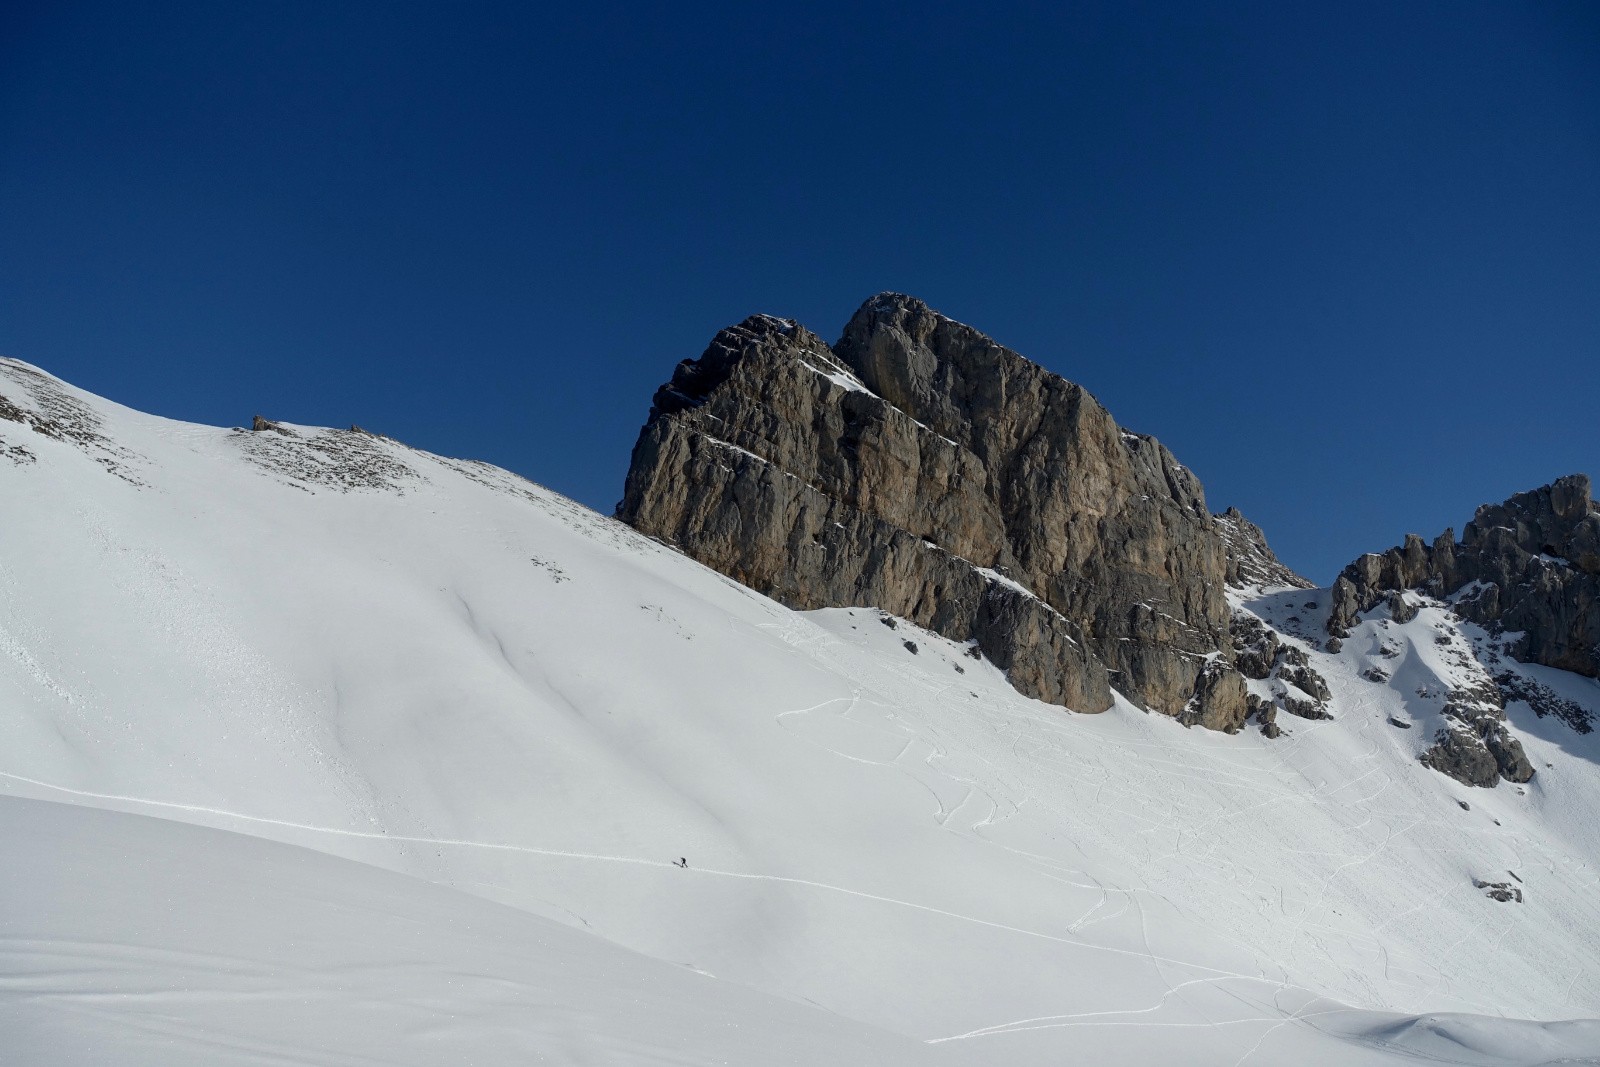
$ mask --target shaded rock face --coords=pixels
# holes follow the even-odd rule
[[[1089,393],[912,298],[884,293],[862,306],[834,347],[790,321],[759,315],[719,333],[701,359],[683,362],[657,394],[634,453],[618,517],[741,582],[796,608],[855,605],[875,606],[958,640],[974,640],[1023,693],[1085,712],[1109,707],[1112,686],[1155,710],[1216,729],[1238,730],[1248,712],[1244,680],[1231,668],[1226,543],[1207,511],[1200,483],[1153,438],[1124,432]]]
[[[1422,763],[1466,784],[1492,789],[1503,778],[1516,784],[1531,780],[1535,772],[1519,740],[1510,731],[1506,723],[1504,693],[1485,672],[1474,672],[1481,675],[1465,686],[1452,690],[1442,712],[1447,724],[1435,735],[1434,745],[1421,756]]]
[[[1328,633],[1342,637],[1358,615],[1402,589],[1418,589],[1439,597],[1453,597],[1458,614],[1495,632],[1521,633],[1508,649],[1515,658],[1600,678],[1600,506],[1592,498],[1590,478],[1575,474],[1498,504],[1481,506],[1457,543],[1448,529],[1430,544],[1417,535],[1408,535],[1403,545],[1379,554],[1368,554],[1345,568],[1335,583]]]

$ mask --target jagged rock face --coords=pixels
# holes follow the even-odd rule
[[[1315,584],[1292,570],[1280,561],[1270,547],[1262,530],[1235,508],[1231,507],[1213,519],[1224,540],[1226,560],[1226,581],[1229,586],[1262,590],[1289,588],[1314,589]]]
[[[1449,701],[1442,710],[1448,724],[1436,734],[1434,745],[1422,756],[1422,763],[1467,784],[1493,788],[1501,778],[1517,783],[1530,781],[1535,772],[1520,742],[1506,727],[1503,692],[1486,674],[1477,683],[1451,692]]]
[[[1458,544],[1448,529],[1430,545],[1417,535],[1408,535],[1403,546],[1363,557],[1346,568],[1335,583],[1328,631],[1341,637],[1358,615],[1400,589],[1421,589],[1441,598],[1457,594],[1455,609],[1465,618],[1497,631],[1522,633],[1509,649],[1516,658],[1600,678],[1600,505],[1592,499],[1590,478],[1575,474],[1499,504],[1481,506]]]
[[[1269,683],[1269,697],[1265,699],[1252,695],[1252,706],[1263,723],[1273,724],[1278,708],[1305,719],[1327,719],[1332,717],[1328,709],[1332,695],[1323,676],[1312,667],[1309,656],[1300,648],[1283,640],[1280,634],[1266,625],[1257,616],[1241,611],[1234,614],[1232,628],[1235,669],[1246,678]]]
[[[832,349],[798,324],[760,315],[722,332],[699,360],[684,362],[658,394],[634,455],[618,517],[728,575],[794,607],[865,605],[881,608],[959,640],[974,639],[1024,693],[1087,712],[1109,707],[1111,686],[1157,710],[1218,729],[1238,729],[1247,713],[1244,682],[1231,668],[1226,545],[1205,507],[1200,483],[1154,439],[1124,432],[1089,393],[911,298],[886,293],[862,306]]]
[[[1404,544],[1380,554],[1367,554],[1348,566],[1334,583],[1328,633],[1343,637],[1359,615],[1385,601],[1394,620],[1404,622],[1416,612],[1402,591],[1417,590],[1452,600],[1457,614],[1496,633],[1517,634],[1506,649],[1516,658],[1600,678],[1600,506],[1593,502],[1589,477],[1575,474],[1497,505],[1482,505],[1458,543],[1449,529],[1429,544],[1416,534],[1407,535]],[[1542,714],[1553,712],[1585,730],[1587,719],[1508,674],[1497,680],[1485,673],[1475,685],[1452,693],[1443,711],[1448,723],[1422,761],[1465,783],[1491,787],[1498,779],[1525,782],[1535,773],[1518,740],[1506,729],[1505,699],[1526,699]]]

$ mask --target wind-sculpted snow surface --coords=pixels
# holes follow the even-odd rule
[[[763,1047],[795,1049],[788,1062],[893,1063],[907,1041],[914,1063],[1170,1062],[1238,1065],[1581,1062],[1600,1053],[1593,1027],[1538,1023],[1600,1015],[1599,741],[1513,701],[1507,711],[1537,772],[1526,784],[1474,790],[1421,766],[1455,675],[1449,648],[1486,640],[1429,603],[1403,624],[1376,608],[1333,655],[1315,643],[1329,605],[1326,591],[1256,589],[1233,600],[1300,647],[1332,691],[1330,720],[1281,719],[1282,737],[1191,730],[1118,699],[1104,715],[1082,717],[1021,696],[966,647],[865,608],[794,613],[614,522],[509,474],[364,436],[362,465],[410,474],[365,484],[303,476],[319,451],[261,462],[245,434],[147,417],[44,379],[88,410],[141,485],[117,476],[79,443],[0,419],[0,447],[28,449],[33,462],[0,463],[0,793],[152,818],[0,804],[9,856],[0,905],[1,1060],[30,1063],[109,1062],[62,1053],[79,1023],[113,1042],[183,1038],[299,1064],[363,1062],[346,1053],[420,1003],[429,1062],[582,1062],[549,1035],[681,1062],[786,1062]],[[313,1000],[324,1042],[287,1049],[256,1047],[288,990]],[[218,927],[257,920],[262,936],[195,960],[205,939],[173,919],[189,910]],[[1593,680],[1515,665],[1568,702],[1600,707]],[[618,1020],[631,959],[658,993],[640,1024]],[[38,371],[0,362],[0,396],[29,411]],[[415,921],[421,940],[386,945],[375,894]],[[317,900],[361,916],[322,954],[330,913]],[[173,908],[140,910],[136,886],[158,886]],[[752,1044],[715,1044],[732,1010]],[[268,838],[369,865],[337,863],[250,839]],[[105,901],[54,891],[96,877]],[[292,427],[291,450],[335,433]]]

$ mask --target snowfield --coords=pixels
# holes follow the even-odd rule
[[[0,1060],[9,1063],[844,1063],[1525,1064],[1600,1061],[1600,1023],[1600,990],[1600,741],[1516,704],[1510,718],[1538,772],[1529,785],[1472,790],[1420,765],[1450,684],[1494,643],[1431,603],[1404,625],[1375,610],[1334,655],[1305,644],[1334,693],[1333,720],[1282,718],[1283,738],[1191,731],[1121,700],[1104,715],[1079,715],[1023,698],[964,647],[863,607],[796,614],[573,502],[493,467],[432,456],[360,430],[207,428],[147,416],[83,393],[15,360],[0,360],[0,833],[11,861],[0,877]],[[1237,602],[1287,635],[1318,636],[1326,591],[1238,590]],[[1584,708],[1600,709],[1600,684],[1556,670],[1520,668]]]
[[[6,1063],[145,1065],[299,1063],[410,1065],[516,1063],[650,1064],[668,1062],[807,1065],[834,1062],[928,1064],[924,1045],[831,1014],[629,952],[583,932],[474,896],[319,852],[161,819],[10,797],[0,799],[0,836],[8,855],[30,859],[0,876],[9,917],[0,1016]]]

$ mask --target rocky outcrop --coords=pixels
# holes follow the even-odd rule
[[[1502,670],[1493,677],[1505,701],[1519,700],[1527,704],[1538,717],[1554,717],[1582,735],[1593,731],[1595,716],[1588,708],[1563,696],[1547,685],[1516,671]]]
[[[1332,695],[1323,676],[1312,667],[1309,655],[1253,614],[1241,611],[1234,615],[1232,629],[1235,669],[1245,677],[1266,684],[1257,688],[1265,691],[1264,695],[1252,693],[1250,703],[1257,718],[1266,725],[1275,723],[1277,709],[1305,719],[1329,719]],[[1276,736],[1276,727],[1268,733]]]
[[[1420,757],[1423,763],[1463,783],[1481,787],[1494,787],[1501,778],[1518,784],[1530,780],[1535,773],[1521,743],[1510,731],[1506,722],[1503,692],[1479,666],[1469,682],[1451,691],[1442,710],[1446,723],[1436,734],[1433,745]]]
[[[1400,547],[1362,557],[1343,570],[1333,587],[1333,607],[1327,626],[1330,635],[1344,636],[1358,615],[1401,590],[1414,589],[1452,600],[1458,614],[1495,632],[1520,634],[1507,647],[1515,658],[1600,678],[1600,506],[1592,498],[1590,478],[1576,474],[1498,504],[1481,506],[1458,543],[1448,529],[1430,544],[1412,533]]]
[[[1472,882],[1474,888],[1483,890],[1487,897],[1498,902],[1513,902],[1522,903],[1524,899],[1523,891],[1519,886],[1507,881],[1492,882],[1475,878]],[[1518,877],[1512,874],[1513,879]]]
[[[1430,543],[1411,533],[1400,547],[1362,557],[1342,571],[1333,588],[1328,633],[1344,637],[1362,613],[1384,604],[1395,623],[1413,619],[1418,607],[1405,591],[1416,591],[1450,602],[1459,616],[1504,637],[1503,649],[1516,659],[1600,678],[1600,506],[1593,500],[1589,477],[1575,474],[1498,504],[1481,506],[1458,543],[1449,529]],[[1521,746],[1505,725],[1505,700],[1526,699],[1541,714],[1555,714],[1580,729],[1589,728],[1587,716],[1541,686],[1509,671],[1494,677],[1474,663],[1479,679],[1451,693],[1443,712],[1447,722],[1422,761],[1470,785],[1492,786],[1500,779],[1523,783],[1535,773]]]
[[[698,360],[684,361],[657,394],[632,460],[618,517],[745,584],[799,609],[849,605],[875,606],[958,640],[972,640],[1024,693],[1086,712],[1107,708],[1113,687],[1153,709],[1212,728],[1236,731],[1249,711],[1243,679],[1231,667],[1227,542],[1207,511],[1199,482],[1152,438],[1123,431],[1090,393],[909,297],[885,293],[863,304],[833,347],[793,321],[758,315],[721,332]]]
[[[1230,586],[1262,592],[1289,588],[1314,589],[1315,584],[1292,570],[1280,561],[1270,547],[1262,530],[1243,516],[1237,508],[1231,507],[1213,518],[1225,544],[1226,580]]]
[[[138,471],[144,460],[106,435],[100,414],[57,379],[21,361],[0,357],[0,387],[11,394],[0,393],[0,422],[12,423],[24,440],[7,440],[8,432],[0,426],[0,454],[20,465],[36,461],[35,450],[23,441],[48,439],[75,447],[111,474],[134,486],[144,485]]]

